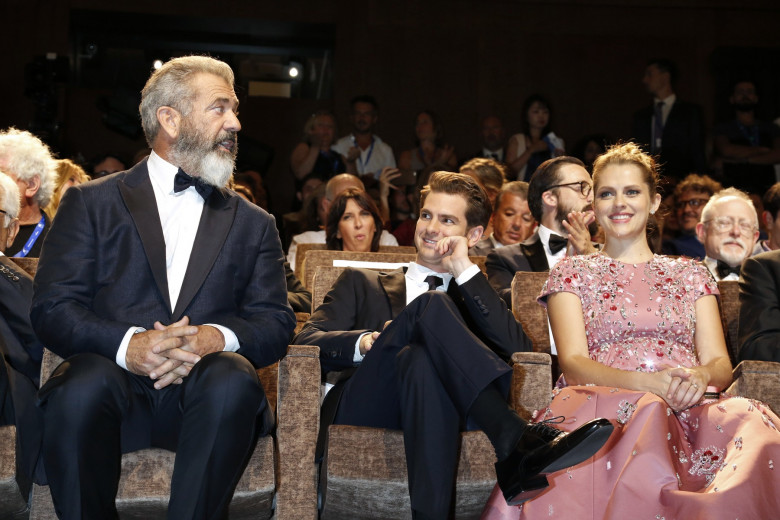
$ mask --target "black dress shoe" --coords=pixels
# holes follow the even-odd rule
[[[502,491],[506,500],[509,505],[518,505],[540,494],[548,485],[546,475],[580,463],[594,455],[604,444],[612,433],[614,427],[607,419],[601,418],[590,421],[572,432],[566,433],[546,425],[530,425],[520,438],[514,450],[509,456],[495,464],[498,484]]]

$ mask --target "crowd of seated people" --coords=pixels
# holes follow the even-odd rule
[[[756,118],[756,84],[740,78],[730,96],[736,119],[716,128],[712,161],[705,161],[700,109],[675,97],[676,67],[667,60],[650,60],[643,81],[654,103],[634,115],[633,142],[615,145],[603,134],[588,135],[567,156],[565,142],[552,131],[550,102],[540,94],[528,97],[522,109],[523,130],[506,140],[502,121],[494,115],[483,119],[480,156],[460,163],[434,111],[416,114],[414,147],[397,155],[376,133],[380,104],[370,95],[350,100],[350,133],[339,138],[335,114],[321,109],[311,116],[289,159],[298,201],[282,221],[282,241],[268,216],[262,176],[253,169],[234,174],[238,123],[232,96],[232,74],[219,64],[175,61],[151,77],[147,89],[166,89],[154,79],[176,67],[194,67],[204,84],[192,82],[192,104],[204,100],[209,85],[223,92],[217,150],[176,129],[183,115],[172,99],[141,114],[149,145],[129,169],[114,155],[102,155],[84,168],[69,159],[56,159],[41,138],[14,128],[0,131],[0,283],[22,278],[23,290],[0,292],[4,321],[21,308],[24,320],[1,326],[3,424],[15,423],[25,437],[18,481],[24,494],[46,469],[35,463],[41,445],[50,461],[52,493],[65,518],[84,515],[76,497],[90,493],[66,467],[77,453],[64,453],[53,434],[44,436],[41,424],[63,423],[63,435],[76,443],[87,415],[66,418],[66,403],[91,391],[105,396],[100,405],[125,414],[115,389],[138,386],[137,399],[196,380],[211,384],[216,369],[239,375],[277,361],[292,338],[293,311],[312,315],[294,341],[323,348],[323,370],[359,368],[332,397],[335,423],[403,429],[414,518],[444,518],[450,514],[451,482],[441,486],[442,469],[454,478],[452,440],[462,425],[483,428],[496,452],[498,485],[484,513],[487,518],[538,518],[553,510],[566,517],[620,517],[637,506],[667,517],[683,517],[693,509],[762,517],[769,502],[748,507],[731,498],[733,492],[768,493],[777,484],[763,460],[780,457],[776,415],[759,404],[749,411],[737,410],[739,400],[719,396],[732,378],[716,306],[717,281],[738,280],[743,297],[740,318],[741,359],[780,361],[780,281],[780,189],[772,166],[780,163],[780,128]],[[565,423],[536,430],[506,407],[507,357],[533,347],[511,312],[511,283],[517,271],[549,271],[550,278],[539,298],[550,315],[553,367],[562,373],[552,404],[538,419],[562,414]],[[415,245],[418,259],[405,270],[379,274],[350,270],[338,280],[323,308],[311,309],[311,295],[294,275],[299,244],[323,244],[330,250],[376,252],[380,246]],[[239,468],[254,437],[271,431],[263,390],[251,377],[242,391],[249,403],[229,428],[242,430],[240,453],[223,454]],[[43,344],[65,357],[81,360],[59,368],[33,421],[14,414],[18,399],[34,400]],[[445,363],[429,325],[463,346],[461,359],[447,359],[452,369],[481,374],[468,393],[453,397],[454,382],[440,378],[430,361]],[[675,460],[652,475],[631,461],[639,433],[654,418],[666,424],[647,452],[668,454],[667,441],[673,438]],[[212,247],[216,259],[232,245],[241,250],[241,260],[215,263],[201,293],[193,290],[188,261]],[[237,213],[235,222],[210,229],[229,238],[211,246],[198,240],[196,222],[210,222],[214,194]],[[41,259],[38,293],[6,255]],[[721,442],[711,430],[713,408],[734,418],[719,432],[728,438],[753,438],[751,448]],[[664,480],[638,503],[612,480],[620,473],[622,483]],[[235,468],[220,468],[200,482],[179,478],[174,490],[221,480],[234,487]],[[388,281],[403,289],[387,310],[363,299],[384,292]],[[93,460],[150,445],[140,437],[118,448],[107,433],[100,441],[112,445]],[[93,513],[110,516],[111,485],[99,486]],[[631,310],[625,280],[654,304]],[[723,460],[741,467],[737,480],[721,481]],[[203,420],[184,424],[181,409],[163,428],[202,427]],[[160,417],[132,417],[134,428],[156,428]],[[209,495],[194,507],[202,510],[227,507]],[[487,256],[485,277],[468,256]],[[236,304],[228,309],[206,302],[213,296]],[[191,511],[180,493],[171,510]],[[596,463],[609,451],[613,473]],[[186,316],[176,301],[182,297],[194,305]],[[626,358],[626,346],[639,345],[640,357]],[[597,471],[600,479],[583,487],[584,475]],[[177,436],[163,438],[159,446],[176,448]],[[241,242],[233,235],[240,232],[263,238]],[[444,421],[409,419],[425,412]],[[95,334],[73,329],[66,316]],[[145,103],[161,102],[145,88]],[[560,473],[597,453],[594,461]],[[685,437],[697,423],[701,437]],[[437,461],[433,472],[421,452]],[[650,315],[667,319],[659,329]],[[101,470],[88,476],[110,481]],[[97,287],[108,278],[116,287]]]

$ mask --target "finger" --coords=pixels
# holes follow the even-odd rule
[[[667,390],[666,395],[667,399],[672,399],[675,394],[681,383],[681,379],[677,377],[672,377],[671,381]]]
[[[174,348],[166,351],[166,357],[170,360],[174,360],[179,361],[183,363],[188,363],[193,365],[199,362],[201,358],[197,354],[178,348]]]
[[[162,376],[159,380],[155,381],[154,385],[155,389],[161,389],[173,383],[178,379],[180,379],[178,375],[173,373],[169,372]]]
[[[164,330],[168,327],[165,326],[160,322],[159,321],[155,321],[154,326],[154,330]]]
[[[164,359],[164,361],[150,371],[149,376],[152,379],[157,379],[162,378],[166,374],[178,367],[182,363],[176,360],[168,359]]]

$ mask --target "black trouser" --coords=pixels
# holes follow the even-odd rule
[[[266,398],[253,367],[244,357],[229,351],[206,355],[193,368],[182,384],[156,390],[148,377],[139,376],[122,369],[111,360],[96,354],[82,354],[71,357],[58,367],[39,393],[44,412],[43,458],[58,517],[69,519],[117,519],[115,503],[121,465],[121,454],[149,447],[163,448],[176,452],[168,514],[170,520],[225,518],[233,492],[259,435],[266,433],[272,424]]]
[[[460,430],[465,424],[468,411],[477,395],[495,381],[505,396],[508,392],[511,370],[503,360],[486,346],[468,328],[452,299],[444,293],[428,292],[413,300],[382,333],[353,376],[345,383],[334,422],[340,424],[398,429],[403,429],[412,509],[434,518],[446,518],[450,509],[455,477]]]

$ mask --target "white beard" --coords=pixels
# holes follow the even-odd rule
[[[235,168],[235,161],[237,153],[237,140],[235,134],[222,133],[214,143],[200,132],[186,123],[177,141],[171,148],[170,152],[171,162],[179,167],[186,173],[194,177],[198,177],[206,183],[218,188],[226,187]],[[219,148],[217,143],[231,138],[235,140],[232,150],[228,153]]]

